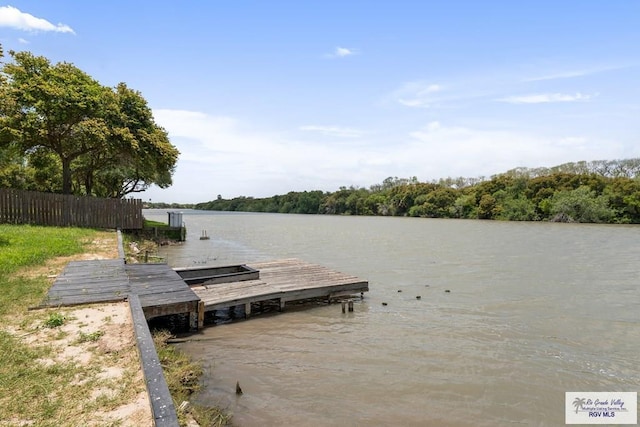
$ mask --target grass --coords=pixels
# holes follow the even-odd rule
[[[145,218],[144,221],[144,227],[147,228],[157,227],[160,228],[168,227],[168,224],[163,222],[157,221],[149,220]]]
[[[81,253],[90,242],[92,237],[96,235],[97,231],[87,229],[71,228],[7,225],[3,223],[0,227],[0,239],[2,246],[0,253],[0,317],[10,312],[18,311],[41,302],[49,285],[45,275],[32,276],[27,274],[13,274],[26,267],[41,266],[47,259]]]
[[[50,328],[54,328],[62,326],[64,324],[66,320],[66,316],[63,314],[59,312],[53,312],[55,313],[50,313],[48,319],[44,322],[44,326]]]
[[[99,330],[91,333],[87,333],[80,331],[79,333],[79,337],[76,343],[95,342],[97,341],[104,335],[104,331]]]

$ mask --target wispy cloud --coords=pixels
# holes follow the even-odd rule
[[[573,78],[582,77],[609,71],[613,71],[622,69],[630,67],[627,65],[617,65],[615,66],[607,66],[578,69],[563,71],[524,79],[523,82],[531,82],[552,80]]]
[[[325,57],[330,58],[342,58],[355,55],[358,54],[358,51],[352,48],[347,48],[338,46],[335,49],[332,53],[325,55]]]
[[[573,94],[554,93],[534,94],[507,97],[498,99],[498,101],[514,104],[532,104],[547,103],[570,102],[574,102],[587,101],[591,99],[592,95],[586,95],[579,92]]]
[[[602,158],[621,158],[625,147],[612,141],[588,138],[578,135],[538,135],[518,130],[489,129],[446,125],[432,121],[420,129],[410,133],[412,140],[398,151],[407,152],[406,161],[407,166],[420,167],[414,159],[422,160],[422,169],[415,169],[418,176],[425,178],[439,178],[449,176],[488,176],[520,166],[530,167],[553,166],[578,159],[587,160]]]
[[[28,44],[31,43],[27,40],[23,38],[19,38],[18,41],[19,43],[24,44]]]
[[[153,113],[158,123],[166,129],[172,142],[181,153],[171,189],[176,199],[202,201],[221,193],[226,197],[242,195],[265,196],[312,189],[334,190],[343,184],[375,183],[383,173],[375,172],[381,162],[386,164],[387,153],[378,154],[370,149],[363,152],[361,145],[344,144],[334,145],[327,143],[328,137],[307,139],[287,136],[282,133],[266,130],[254,131],[235,118],[224,116],[216,116],[194,111],[154,109]],[[145,195],[159,201],[169,190],[155,190]],[[309,126],[309,131],[326,129],[322,126]],[[347,130],[337,128],[347,135]]]
[[[427,108],[437,101],[437,98],[433,95],[442,91],[443,87],[439,84],[427,83],[420,81],[418,82],[410,82],[405,84],[393,94],[396,100],[396,101],[405,106],[412,107]]]
[[[11,6],[0,6],[0,27],[7,27],[29,32],[48,31],[75,34],[74,30],[67,25],[59,23],[55,25],[44,19],[36,17],[28,13],[23,12],[16,8]]]
[[[314,132],[318,132],[324,135],[328,136],[346,138],[357,138],[362,136],[363,132],[357,129],[343,127],[333,126],[327,126],[307,125],[299,127],[299,130],[306,131]]]

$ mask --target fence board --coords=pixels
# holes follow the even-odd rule
[[[71,226],[95,228],[108,228],[130,230],[143,228],[142,205],[142,199],[109,199],[89,197],[85,197],[0,188],[0,223],[29,224],[55,226]]]

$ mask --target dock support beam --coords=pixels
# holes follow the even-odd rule
[[[251,314],[251,303],[245,303],[245,317],[246,319],[250,318]]]
[[[197,327],[198,329],[202,329],[204,327],[205,307],[204,301],[199,301],[198,304],[198,314]]]
[[[285,300],[281,298],[279,301],[279,310],[280,312],[284,311],[285,305]]]
[[[346,309],[348,305],[348,312],[353,312],[354,310],[354,303],[352,299],[344,300],[345,299],[341,300],[341,305],[342,313],[346,313]]]

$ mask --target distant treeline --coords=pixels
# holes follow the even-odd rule
[[[143,204],[143,208],[148,209],[190,209],[194,208],[194,204],[169,203],[161,202],[151,203],[153,202],[146,202]]]
[[[239,197],[229,200],[220,197],[210,202],[196,204],[193,208],[206,210],[314,214],[405,216],[439,218],[489,219],[523,221],[546,221],[612,223],[640,223],[640,159],[568,163],[550,168],[519,168],[488,178],[449,178],[431,182],[420,182],[415,178],[389,177],[381,183],[368,188],[342,187],[337,192],[308,191],[296,192],[265,198]]]

